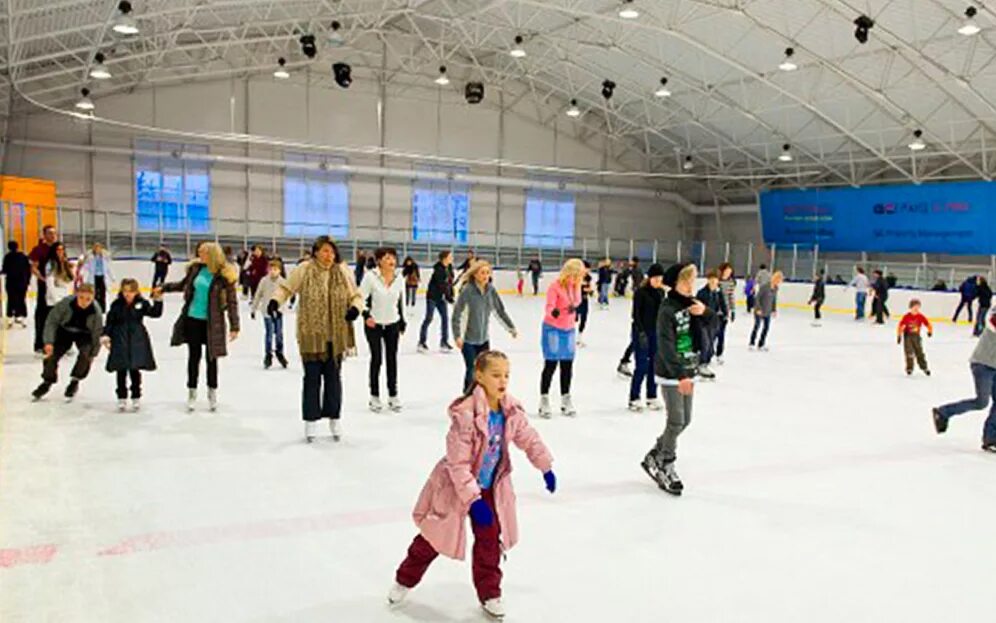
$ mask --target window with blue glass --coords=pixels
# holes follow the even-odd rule
[[[535,189],[527,189],[526,194],[524,240],[524,244],[528,246],[555,248],[569,248],[574,246],[575,220],[575,197],[572,193]]]
[[[467,243],[469,222],[470,184],[447,180],[416,180],[413,185],[412,200],[412,235],[414,241],[444,243]],[[468,169],[431,165],[415,167],[419,171],[426,171],[452,173],[465,173]]]
[[[349,197],[348,176],[342,172],[326,170],[321,164],[345,164],[345,159],[319,155],[287,152],[284,160],[288,164],[284,176],[284,236],[316,237],[322,235],[330,235],[335,238],[347,237],[349,229]]]
[[[135,150],[160,152],[169,155],[155,156],[138,155],[135,159],[136,217],[138,231],[183,231],[206,232],[211,230],[210,209],[210,168],[208,163],[184,159],[181,153],[208,154],[207,145],[184,144],[162,141],[140,139],[135,141]]]

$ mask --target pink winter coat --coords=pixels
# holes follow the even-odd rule
[[[576,321],[576,313],[569,312],[568,308],[579,306],[582,300],[580,284],[570,289],[566,288],[558,279],[549,286],[547,292],[544,318],[543,323],[562,330],[569,330],[574,328]],[[551,313],[555,308],[560,310],[559,316],[555,319]]]
[[[487,449],[489,406],[483,389],[478,386],[470,397],[456,400],[449,407],[451,426],[446,438],[446,455],[438,462],[421,492],[413,511],[413,518],[422,535],[439,554],[456,559],[464,560],[466,548],[466,522],[471,504],[482,495],[477,478]],[[518,541],[515,496],[510,476],[512,469],[508,451],[511,443],[518,446],[537,469],[544,473],[552,468],[552,457],[536,431],[529,423],[520,402],[506,394],[501,405],[505,418],[505,431],[501,455],[492,486],[504,550],[511,549]]]

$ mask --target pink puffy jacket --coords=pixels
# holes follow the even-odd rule
[[[457,399],[449,408],[451,423],[446,442],[446,455],[437,464],[423,488],[413,511],[413,518],[422,536],[443,556],[463,560],[466,552],[466,523],[470,505],[481,496],[478,477],[487,446],[489,406],[483,389],[478,386],[470,397]],[[511,549],[518,541],[515,496],[510,476],[512,469],[508,450],[511,442],[525,452],[531,464],[544,473],[552,468],[552,457],[537,432],[529,423],[520,402],[506,394],[501,405],[505,418],[505,432],[501,456],[492,485],[504,549]]]
[[[579,306],[582,300],[580,284],[571,288],[564,287],[558,279],[549,285],[547,292],[544,318],[543,323],[562,330],[569,330],[575,327],[576,320],[576,313],[569,313],[568,308]],[[560,310],[558,317],[554,318],[551,313],[555,308]]]

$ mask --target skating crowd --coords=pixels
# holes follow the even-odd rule
[[[75,348],[77,353],[64,396],[72,400],[103,346],[109,350],[105,370],[116,374],[119,411],[140,410],[142,372],[156,370],[153,346],[143,321],[162,317],[164,294],[182,294],[182,308],[172,327],[171,346],[187,346],[187,410],[196,410],[200,370],[205,369],[209,409],[218,407],[218,365],[240,330],[239,291],[249,300],[252,319],[261,314],[265,327],[263,367],[290,365],[284,355],[283,316],[287,307],[297,306],[297,339],[303,367],[302,408],[305,440],[314,441],[324,418],[335,441],[342,439],[342,363],[356,351],[354,322],[360,320],[369,348],[369,410],[400,412],[397,353],[421,281],[420,266],[408,256],[398,269],[398,253],[391,247],[360,255],[351,270],[331,237],[321,236],[288,274],[283,261],[258,246],[235,257],[215,242],[201,242],[180,281],[167,282],[172,256],[164,246],[154,254],[150,301],[133,278],[121,279],[116,297],[106,306],[108,286],[114,282],[111,255],[98,243],[73,266],[54,227],[46,226],[39,244],[27,256],[11,241],[4,262],[8,322],[26,328],[26,296],[33,276],[38,284],[34,317],[35,351],[44,357],[42,382],[31,394],[40,401],[57,381],[59,362]],[[472,577],[482,609],[493,618],[503,618],[501,556],[519,540],[511,479],[509,444],[521,448],[552,494],[558,488],[550,454],[519,401],[507,393],[510,363],[506,355],[490,348],[491,317],[515,339],[519,333],[493,283],[492,265],[471,254],[454,270],[452,251],[440,252],[428,280],[417,351],[429,353],[429,332],[436,315],[440,320],[440,352],[451,352],[450,334],[466,365],[461,394],[447,407],[450,420],[445,452],[428,479],[412,512],[418,531],[397,571],[387,601],[400,604],[439,554],[463,560],[467,517],[474,535]],[[691,422],[696,381],[712,381],[725,358],[727,327],[737,319],[737,280],[729,262],[705,273],[705,285],[696,291],[698,271],[694,263],[652,264],[644,273],[637,257],[616,268],[607,258],[594,269],[581,259],[568,259],[547,287],[541,327],[542,367],[538,416],[553,417],[552,383],[558,375],[560,415],[577,416],[571,393],[574,360],[587,324],[591,297],[605,310],[613,293],[619,298],[632,291],[630,338],[616,370],[630,381],[628,409],[666,412],[666,427],[640,462],[643,469],[659,488],[677,497],[685,488],[676,470],[678,439]],[[976,397],[932,409],[936,431],[943,434],[953,416],[993,405],[983,430],[983,449],[996,453],[996,314],[991,312],[992,291],[983,276],[966,279],[953,320],[967,307],[969,320],[978,301],[973,334],[980,339],[970,361]],[[746,311],[753,319],[748,348],[766,352],[783,275],[763,265],[743,282]],[[929,376],[922,335],[933,336],[933,327],[914,298],[897,326],[897,342],[903,346],[906,374],[913,374],[915,364]],[[863,320],[869,293],[876,324],[889,317],[888,292],[895,282],[878,270],[869,278],[859,266],[848,287],[855,289],[855,320]],[[522,297],[528,273],[533,295],[539,295],[543,272],[540,259],[517,271],[517,294]],[[827,282],[822,270],[814,279],[810,301],[814,326],[820,326]],[[387,401],[381,400],[381,367],[386,369]]]

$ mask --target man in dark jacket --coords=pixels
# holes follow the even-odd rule
[[[644,275],[640,265],[640,261],[638,257],[634,256],[630,261],[629,272],[632,283],[632,288],[634,293],[643,285]]]
[[[808,304],[813,305],[814,315],[812,326],[817,327],[821,326],[822,315],[821,314],[821,308],[825,301],[826,296],[824,275],[826,271],[820,270],[814,279],[812,292]]]
[[[959,287],[961,298],[951,322],[957,322],[962,309],[967,308],[969,322],[973,322],[973,302],[977,295],[976,286],[977,288],[977,275],[969,276]]]
[[[642,466],[647,473],[663,490],[674,495],[681,495],[683,484],[675,469],[677,439],[691,421],[694,379],[698,373],[699,356],[695,344],[695,322],[710,322],[712,312],[702,303],[692,297],[697,272],[693,263],[677,263],[665,272],[663,283],[671,288],[660,307],[656,324],[658,349],[655,361],[655,373],[664,395],[667,423],[663,433],[642,461]]]
[[[534,293],[534,296],[538,294],[539,284],[542,273],[542,267],[538,258],[534,258],[529,263],[527,269],[531,276]]]
[[[706,306],[713,314],[711,322],[702,322],[696,323],[699,329],[701,352],[700,366],[698,372],[700,376],[706,379],[714,379],[715,375],[709,366],[716,351],[715,344],[718,339],[724,339],[725,335],[721,336],[720,332],[725,333],[726,319],[729,315],[727,299],[720,288],[719,281],[719,273],[715,270],[710,270],[707,274],[707,284],[697,292],[696,298]]]
[[[34,400],[40,400],[57,380],[58,361],[75,345],[78,351],[77,360],[71,372],[71,380],[65,391],[65,397],[70,400],[75,396],[80,382],[88,375],[93,359],[99,354],[101,333],[103,328],[102,311],[94,302],[94,287],[89,284],[83,284],[78,287],[75,295],[63,299],[51,308],[46,320],[43,336],[45,359],[43,365],[43,381],[32,393]]]
[[[45,225],[42,231],[42,237],[29,254],[29,259],[31,263],[31,270],[37,281],[34,320],[34,349],[37,354],[43,354],[43,336],[47,317],[51,309],[46,302],[46,295],[47,289],[45,272],[49,254],[51,249],[58,241],[58,235],[55,227],[51,225]]]
[[[993,292],[987,281],[983,276],[979,275],[977,279],[976,293],[978,302],[978,308],[973,335],[977,337],[981,336],[985,328],[985,322],[992,304]]]
[[[873,304],[873,314],[875,317],[875,324],[884,324],[884,318],[887,310],[886,305],[888,298],[889,286],[881,270],[875,270],[873,273],[873,281],[871,286],[874,297]]]
[[[26,297],[31,277],[31,265],[27,255],[20,251],[17,241],[11,240],[8,244],[8,251],[3,260],[1,271],[5,278],[6,309],[8,328],[15,322],[22,327],[26,327],[27,310]]]
[[[162,285],[166,281],[168,273],[169,267],[172,263],[172,257],[165,245],[161,245],[158,251],[152,256],[151,260],[154,264],[154,274],[151,287],[156,288]]]
[[[663,408],[657,398],[657,386],[653,371],[657,350],[657,333],[656,328],[658,312],[663,296],[663,280],[664,270],[662,266],[655,263],[649,268],[645,282],[634,294],[632,308],[631,342],[635,348],[636,366],[630,386],[629,411],[639,412],[643,410],[640,400],[641,385],[646,381],[646,405],[649,410],[657,411]]]
[[[418,352],[428,352],[427,341],[429,327],[432,321],[434,311],[438,311],[442,323],[440,349],[445,352],[452,352],[452,347],[448,342],[448,303],[454,303],[453,289],[452,251],[441,251],[438,256],[438,260],[433,267],[433,272],[429,282],[426,297],[426,314],[421,327]]]

